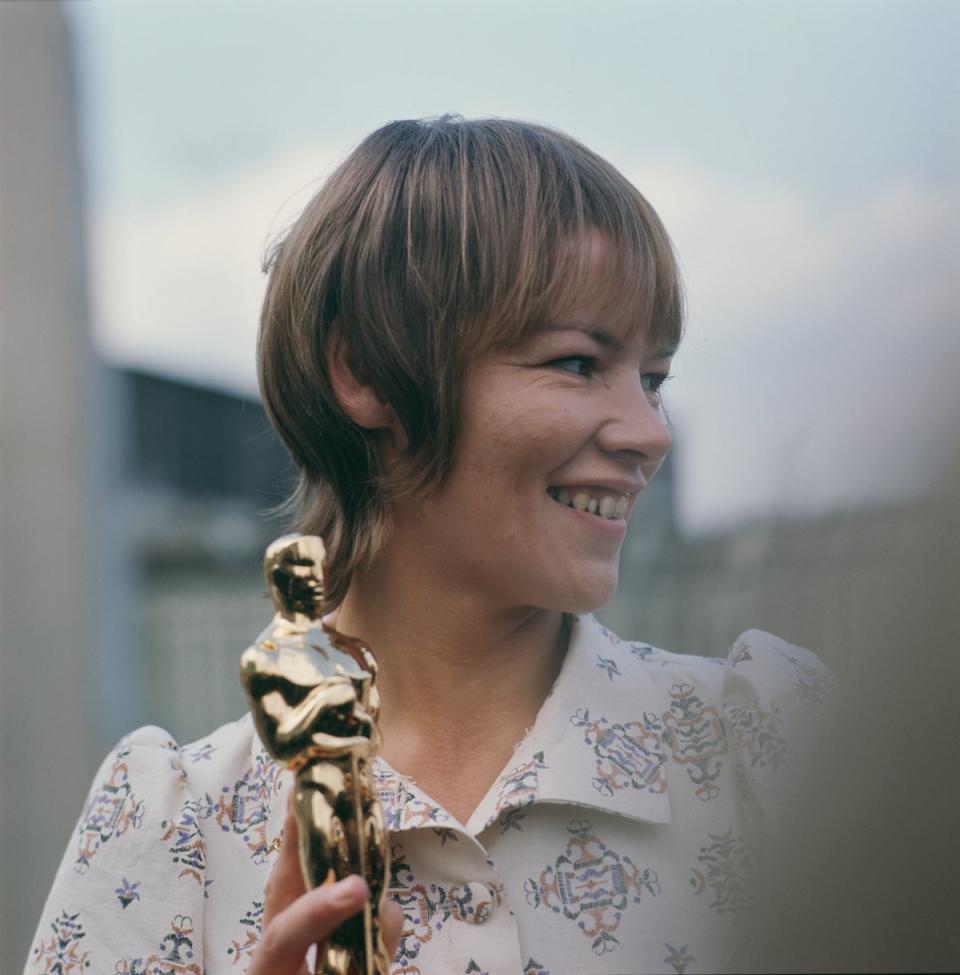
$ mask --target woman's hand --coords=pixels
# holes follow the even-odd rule
[[[369,896],[367,884],[360,876],[352,876],[331,885],[305,891],[298,855],[298,826],[295,818],[288,808],[279,858],[266,884],[263,927],[260,940],[248,975],[308,975],[305,957],[310,945],[323,942],[340,923],[360,911]],[[404,918],[398,906],[388,900],[384,905],[382,920],[384,942],[391,959],[396,952]]]

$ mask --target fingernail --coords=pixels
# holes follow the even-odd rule
[[[334,905],[343,907],[360,902],[368,895],[368,887],[364,879],[356,874],[336,883],[331,890],[331,900]]]

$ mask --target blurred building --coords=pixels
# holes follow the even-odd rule
[[[100,716],[88,706],[102,681],[101,663],[111,655],[103,627],[100,579],[111,572],[109,540],[98,531],[103,480],[113,465],[107,443],[100,436],[96,417],[108,394],[91,349],[87,311],[82,180],[77,148],[73,75],[68,36],[59,4],[4,4],[0,7],[0,472],[0,971],[19,972],[55,864],[100,751]]]
[[[129,691],[140,698],[137,724],[154,723],[166,728],[183,743],[241,715],[245,708],[237,676],[238,656],[266,624],[272,612],[263,581],[262,560],[265,546],[285,528],[270,511],[283,501],[295,481],[294,467],[256,400],[134,371],[118,371],[116,380],[126,404],[117,510],[127,542],[128,566],[137,584],[128,652],[137,658],[138,681]]]
[[[749,628],[765,629],[813,650],[840,674],[897,646],[916,623],[916,607],[923,603],[931,561],[946,556],[955,542],[943,529],[936,497],[899,505],[838,511],[816,518],[748,523],[711,536],[688,538],[669,528],[672,507],[666,500],[635,509],[641,523],[632,525],[621,559],[621,587],[614,601],[597,615],[614,631],[676,652],[724,656],[737,635]],[[642,524],[648,517],[662,527],[650,537]]]
[[[260,407],[232,397],[106,367],[94,354],[88,310],[83,171],[78,147],[76,93],[71,46],[61,4],[2,3],[0,12],[0,594],[0,973],[21,971],[47,891],[98,763],[118,736],[141,724],[159,722],[185,740],[242,712],[236,677],[237,656],[270,616],[259,571],[263,545],[277,530],[260,512],[280,499],[290,470],[285,455],[268,436]]]

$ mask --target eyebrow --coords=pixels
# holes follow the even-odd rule
[[[587,322],[570,322],[561,324],[551,324],[543,326],[542,331],[568,332],[573,331],[581,332],[603,347],[620,351],[623,347],[623,341],[602,328]],[[677,350],[677,345],[664,347],[651,353],[648,357],[653,359],[670,358],[674,356]]]

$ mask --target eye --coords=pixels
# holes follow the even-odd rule
[[[547,365],[559,368],[577,375],[589,378],[593,375],[596,364],[595,358],[591,356],[570,356],[553,360]]]
[[[658,394],[666,381],[673,377],[667,373],[646,373],[641,376],[643,390],[649,394]]]

